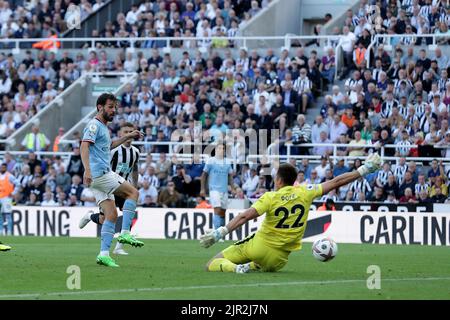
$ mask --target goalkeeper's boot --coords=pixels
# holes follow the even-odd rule
[[[11,250],[11,247],[6,245],[2,244],[2,242],[0,242],[0,251],[7,251]]]
[[[115,263],[115,261],[109,256],[103,256],[99,255],[98,257],[97,255],[97,264],[106,266],[111,267],[119,267],[119,265]]]
[[[120,235],[119,236],[117,239],[118,242],[124,244],[128,244],[134,247],[141,247],[145,244],[142,241],[138,240],[129,233],[125,233]]]

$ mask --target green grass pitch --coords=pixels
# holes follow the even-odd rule
[[[361,245],[339,244],[339,253],[334,260],[324,263],[316,261],[311,254],[311,243],[304,243],[304,249],[291,255],[286,267],[278,273],[229,274],[204,272],[204,266],[208,259],[232,242],[220,243],[208,249],[200,248],[198,241],[178,240],[146,240],[143,248],[127,248],[130,256],[119,256],[116,260],[121,267],[113,269],[100,266],[94,262],[99,248],[99,240],[88,238],[2,237],[2,241],[12,246],[13,250],[0,253],[0,299],[214,299],[277,299],[450,299],[450,252],[448,247],[379,245]],[[381,290],[368,290],[366,283],[368,276],[367,269],[372,264],[381,268]],[[66,269],[73,264],[80,268],[81,290],[68,290],[66,283],[69,276]]]

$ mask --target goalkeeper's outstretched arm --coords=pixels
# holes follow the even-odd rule
[[[349,172],[338,176],[331,180],[325,182],[321,184],[322,186],[323,193],[324,195],[331,191],[354,181],[358,179],[362,175],[357,171],[352,171],[354,172]]]
[[[200,244],[204,247],[208,248],[220,239],[221,239],[234,230],[240,227],[248,221],[257,218],[259,215],[255,208],[251,207],[232,219],[225,227],[221,227],[217,229],[211,231],[207,233],[200,237]]]
[[[245,224],[245,223],[258,217],[259,215],[255,208],[251,207],[242,212],[232,219],[226,226],[228,232],[231,232]]]
[[[380,168],[381,160],[378,154],[375,153],[368,157],[364,165],[360,166],[357,170],[347,173],[340,175],[329,181],[327,181],[321,184],[322,186],[323,194],[326,194],[331,191],[354,181],[363,176],[376,171]]]

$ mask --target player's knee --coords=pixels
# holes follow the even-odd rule
[[[135,188],[131,188],[130,192],[129,193],[129,198],[134,200],[137,201],[139,196],[139,193],[137,189]]]
[[[208,261],[205,266],[205,271],[209,271],[208,272],[210,271],[209,268],[211,264],[213,259],[212,259]]]

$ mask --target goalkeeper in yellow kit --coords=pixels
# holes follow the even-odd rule
[[[278,271],[286,265],[290,252],[301,249],[301,242],[306,228],[309,209],[313,199],[354,181],[360,177],[379,170],[381,161],[379,155],[374,153],[367,158],[364,164],[355,171],[343,174],[321,184],[313,184],[294,187],[293,185],[297,177],[297,170],[291,165],[287,163],[280,165],[275,180],[275,191],[266,193],[249,208],[234,218],[225,226],[206,233],[200,238],[200,242],[203,247],[209,247],[229,233],[240,227],[248,221],[257,218],[265,213],[266,215],[261,227],[256,233],[230,246],[218,254],[207,263],[206,270],[211,271],[244,273],[254,270],[260,270],[270,272]]]

